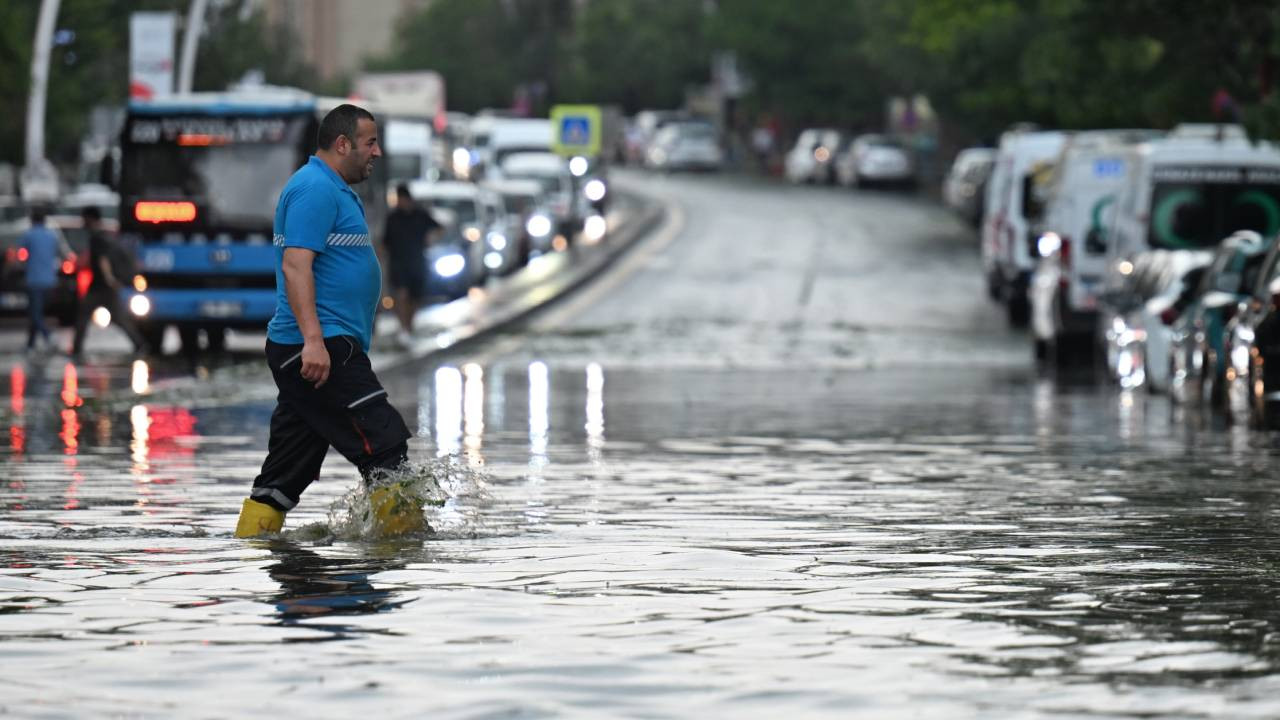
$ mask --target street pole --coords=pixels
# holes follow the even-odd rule
[[[43,164],[45,156],[45,124],[47,89],[52,42],[60,0],[43,0],[38,18],[31,68],[31,87],[27,114],[25,160],[26,168],[31,169]]]
[[[200,35],[202,31],[208,0],[192,0],[186,19],[179,73],[178,94],[186,94],[191,92],[192,88],[197,49]]]

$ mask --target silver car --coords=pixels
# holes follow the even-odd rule
[[[862,187],[873,185],[890,185],[913,186],[916,180],[914,161],[908,149],[896,139],[881,134],[867,134],[856,137],[846,150],[836,157],[836,177],[840,185]]]

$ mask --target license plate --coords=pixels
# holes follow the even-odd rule
[[[0,307],[7,309],[25,309],[28,304],[28,299],[26,293],[7,292],[9,293],[0,293]]]
[[[229,318],[238,317],[243,314],[243,308],[241,303],[226,301],[208,301],[200,304],[200,314],[205,317],[218,318]]]

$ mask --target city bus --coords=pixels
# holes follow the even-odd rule
[[[135,274],[125,280],[122,301],[152,348],[159,352],[168,326],[177,328],[185,351],[196,351],[202,334],[210,351],[224,348],[227,329],[264,330],[275,309],[275,252],[272,242],[275,205],[284,184],[315,150],[317,128],[325,113],[345,100],[317,97],[297,89],[263,87],[223,93],[195,93],[130,104],[122,132],[119,191],[121,240],[136,260]],[[378,161],[371,179],[353,187],[363,201],[371,233],[381,233],[387,209],[386,166]]]

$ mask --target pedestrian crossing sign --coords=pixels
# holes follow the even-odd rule
[[[589,105],[557,105],[551,109],[551,122],[554,132],[552,148],[556,153],[566,157],[577,156],[591,157],[599,154],[601,146],[601,114],[599,106]]]

